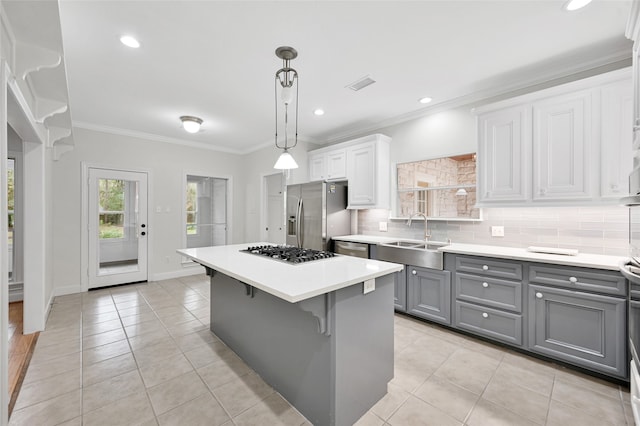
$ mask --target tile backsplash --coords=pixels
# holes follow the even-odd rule
[[[541,207],[519,208],[486,208],[482,210],[483,221],[450,221],[432,220],[427,223],[432,240],[443,241],[450,239],[455,243],[467,243],[525,248],[529,246],[555,247],[577,249],[581,252],[624,256],[628,255],[628,225],[629,215],[628,208],[621,206],[601,206],[597,207]],[[409,228],[406,224],[406,220],[389,220],[389,210],[359,210],[357,228],[359,234],[416,239],[422,239],[424,235],[424,222],[416,219]],[[491,237],[491,226],[504,226],[504,237]],[[379,222],[388,222],[388,232],[379,231]]]

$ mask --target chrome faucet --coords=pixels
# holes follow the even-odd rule
[[[407,222],[407,226],[411,226],[412,220],[414,217],[418,216],[422,216],[424,219],[424,237],[425,241],[428,241],[431,236],[428,232],[428,222],[427,217],[424,213],[420,212],[419,212],[412,214],[409,218]]]

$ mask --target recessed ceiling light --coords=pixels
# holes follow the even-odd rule
[[[181,116],[180,119],[182,123],[183,129],[189,133],[197,133],[200,129],[203,120],[197,117],[193,116]]]
[[[323,109],[316,109],[313,111],[314,115],[319,116],[325,115],[323,114],[325,113]]]
[[[568,11],[574,11],[584,7],[592,1],[593,0],[568,0],[563,7],[563,8]]]
[[[432,98],[428,97],[422,97],[424,98],[420,98],[419,101],[420,103],[425,104],[430,103],[432,100]]]
[[[140,47],[140,43],[137,39],[133,37],[128,35],[125,35],[120,38],[121,43],[122,43],[126,46],[133,48],[138,48]]]

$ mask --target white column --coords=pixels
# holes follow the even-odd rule
[[[24,234],[24,334],[29,334],[44,329],[47,308],[45,298],[46,247],[45,228],[46,213],[45,196],[45,146],[40,143],[27,142],[23,143],[24,151],[24,221],[25,225]]]

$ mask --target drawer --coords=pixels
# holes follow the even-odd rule
[[[455,323],[458,328],[504,342],[520,346],[522,345],[522,316],[517,314],[509,313],[464,302],[456,301],[456,315]]]
[[[521,313],[522,309],[522,283],[518,281],[511,281],[488,277],[480,277],[473,275],[456,273],[455,284],[456,299],[489,306],[501,309],[505,309]]]
[[[549,285],[577,290],[603,293],[612,295],[627,296],[627,291],[626,280],[620,273],[613,271],[605,271],[582,268],[562,267],[556,266],[532,264],[529,268],[529,283]]]
[[[521,280],[523,276],[522,269],[522,264],[513,262],[509,262],[499,261],[491,259],[479,257],[474,257],[456,256],[456,271],[494,277]]]

